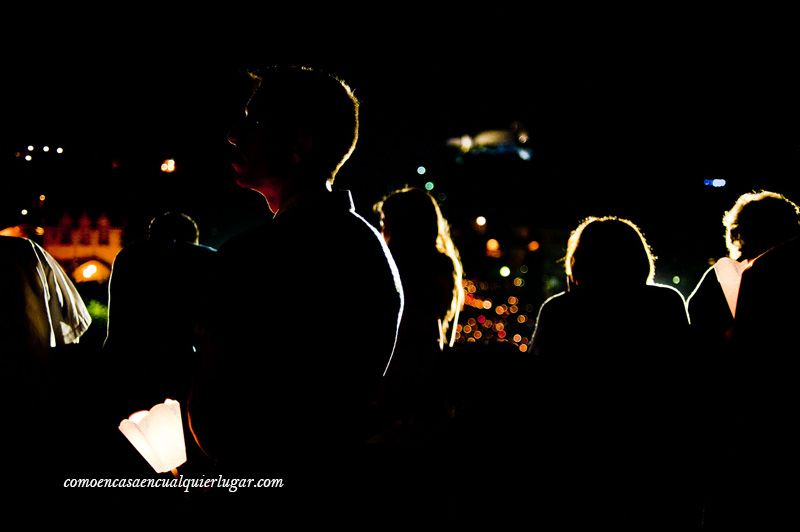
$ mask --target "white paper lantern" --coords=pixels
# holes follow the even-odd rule
[[[155,405],[149,411],[138,411],[120,423],[119,429],[131,443],[154,469],[158,473],[169,472],[186,462],[186,451],[179,402],[167,398],[164,403]]]

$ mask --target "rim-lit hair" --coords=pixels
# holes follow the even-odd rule
[[[183,213],[177,212],[166,212],[151,219],[148,228],[148,238],[154,241],[199,243],[199,231],[196,222],[189,216]]]
[[[752,259],[773,247],[797,235],[800,230],[800,207],[780,193],[762,190],[743,194],[738,198],[731,209],[724,214],[722,222],[725,229],[725,240],[730,258],[737,260],[741,258]]]
[[[448,330],[452,332],[448,341],[451,347],[455,340],[455,325],[464,302],[463,279],[463,268],[458,251],[452,240],[448,223],[435,199],[428,192],[412,187],[405,187],[394,191],[374,205],[374,210],[382,215],[382,220],[389,228],[391,236],[390,249],[399,245],[411,249],[417,247],[423,250],[428,247],[435,246],[436,251],[447,256],[453,262],[453,274],[454,288],[450,306],[442,322],[442,333],[446,339]]]
[[[565,259],[565,270],[570,287],[582,285],[610,285],[653,284],[655,274],[655,257],[639,227],[630,220],[613,216],[589,217],[582,221],[572,232],[568,241],[567,252]]]
[[[313,140],[311,147],[312,158],[307,163],[312,171],[329,176],[326,181],[328,188],[332,186],[337,173],[355,150],[359,132],[359,101],[351,87],[343,80],[336,76],[318,69],[305,66],[272,66],[258,71],[250,71],[249,75],[253,82],[253,91],[246,107],[248,116],[258,122],[263,121],[267,128],[282,132],[293,132],[309,135]]]

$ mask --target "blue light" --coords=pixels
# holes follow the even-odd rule
[[[424,186],[427,191],[430,191],[434,189],[434,183],[430,181],[427,181]]]
[[[703,182],[705,186],[710,186],[716,188],[721,188],[727,186],[727,180],[720,178],[712,178],[714,179],[705,178]]]
[[[519,157],[523,160],[527,161],[531,159],[532,158],[532,154],[530,149],[526,148],[518,148],[517,151]]]
[[[427,171],[425,167],[423,166],[419,166],[417,169],[417,173],[420,175],[424,175],[426,172]]]

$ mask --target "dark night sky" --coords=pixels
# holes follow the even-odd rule
[[[361,212],[394,186],[419,181],[414,169],[424,163],[454,199],[444,208],[452,218],[499,212],[510,222],[568,229],[587,214],[617,213],[638,219],[659,254],[699,263],[722,252],[719,219],[738,193],[767,186],[800,200],[796,177],[800,160],[800,86],[788,46],[760,47],[709,38],[697,46],[673,34],[671,40],[643,43],[608,34],[606,41],[560,34],[552,38],[510,39],[475,34],[469,39],[442,39],[426,43],[422,37],[406,50],[395,40],[390,49],[366,38],[359,48],[312,46],[309,54],[288,44],[241,47],[178,42],[141,49],[112,46],[101,54],[96,41],[81,54],[77,43],[64,54],[23,54],[4,69],[2,219],[7,222],[27,195],[38,194],[45,173],[55,201],[70,209],[109,209],[134,226],[162,207],[188,210],[215,231],[214,242],[259,215],[260,200],[231,186],[223,135],[244,94],[241,74],[247,65],[291,62],[322,66],[351,81],[362,101],[362,134],[357,152],[340,175],[340,185],[352,189]],[[449,137],[508,127],[516,120],[528,127],[535,156],[529,163],[475,161],[458,168],[443,142]],[[41,143],[64,143],[70,163],[40,163],[38,171],[21,170],[13,151]],[[167,178],[156,169],[167,155],[176,158],[180,170]],[[730,185],[723,190],[708,190],[704,178],[725,178]],[[463,183],[471,194],[458,195]]]

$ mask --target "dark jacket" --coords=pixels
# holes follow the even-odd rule
[[[664,493],[681,494],[684,490],[690,424],[686,412],[691,400],[685,381],[688,371],[686,344],[688,322],[682,296],[669,287],[640,285],[607,289],[576,289],[550,298],[541,307],[531,347],[534,358],[531,386],[533,397],[530,408],[531,450],[541,455],[540,469],[548,468],[553,483],[565,482],[569,494],[561,498],[577,497],[584,504],[608,515],[596,522],[619,519],[630,509],[643,512],[639,518],[647,522],[664,515],[665,510],[647,506],[654,501],[670,505]]]
[[[120,415],[124,417],[137,410],[148,409],[167,398],[178,400],[185,407],[196,360],[195,349],[195,329],[200,319],[201,302],[209,290],[210,277],[216,253],[214,249],[185,242],[161,242],[148,240],[135,243],[122,250],[115,259],[109,284],[109,313],[108,332],[104,347],[107,362],[115,384],[111,393],[118,398]]]
[[[291,467],[290,456],[308,458],[307,449],[315,455],[340,447],[354,448],[367,441],[369,401],[391,360],[402,306],[402,291],[393,260],[377,231],[355,212],[348,192],[324,193],[298,204],[266,224],[234,238],[222,248],[217,287],[219,299],[212,314],[216,316],[192,408],[193,424],[200,443],[225,464],[245,463],[249,467]]]

